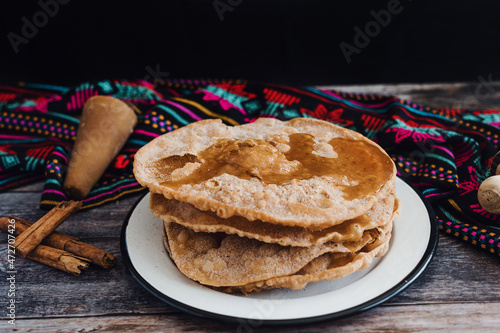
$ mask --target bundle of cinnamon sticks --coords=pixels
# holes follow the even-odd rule
[[[66,197],[76,200],[83,200],[128,139],[137,123],[137,117],[135,113],[124,101],[108,96],[93,96],[86,101],[82,113],[77,135],[63,186]],[[90,262],[105,268],[112,268],[117,259],[112,255],[91,245],[80,242],[76,238],[53,231],[72,214],[80,209],[82,201],[63,201],[34,224],[20,218],[11,216],[0,218],[0,229],[9,234],[9,249],[12,244],[15,250],[15,254],[35,260],[75,275],[79,275],[81,270],[89,267]],[[10,243],[14,239],[14,244]]]
[[[137,123],[137,117],[135,113],[124,101],[108,96],[93,96],[87,100],[83,108],[77,135],[63,186],[66,197],[76,200],[83,200],[128,139]],[[117,260],[113,255],[88,244],[84,243],[73,237],[53,231],[67,218],[80,209],[82,202],[70,200],[61,202],[34,224],[20,218],[11,216],[0,218],[0,229],[9,234],[9,251],[12,244],[16,255],[32,259],[75,275],[79,275],[82,269],[88,269],[90,262],[105,268],[112,268]]]
[[[116,259],[113,255],[91,245],[80,242],[77,238],[58,232],[53,231],[72,214],[80,209],[81,201],[64,201],[55,207],[39,220],[35,224],[20,218],[12,216],[6,217],[0,217],[0,230],[16,236],[14,244],[16,255],[34,260],[61,270],[76,276],[80,275],[81,271],[88,268],[91,262],[95,264],[108,269],[114,266]]]

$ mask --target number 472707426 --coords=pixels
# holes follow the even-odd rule
[[[7,259],[9,267],[9,271],[14,269],[15,257],[15,250],[16,250],[14,246],[15,238],[16,238],[14,234],[15,232],[15,219],[9,219],[8,230],[8,257]]]

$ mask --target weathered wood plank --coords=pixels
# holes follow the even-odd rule
[[[93,209],[81,211],[69,217],[57,230],[81,238],[110,236],[112,235],[117,236],[123,222],[131,208],[135,203],[143,194],[135,194]],[[30,221],[35,222],[48,212],[39,209],[39,205],[40,193],[26,192],[8,192],[4,193],[0,193],[0,201],[2,204],[0,207],[0,216],[14,215]]]
[[[170,307],[155,298],[146,291],[138,284],[125,267],[119,251],[119,238],[108,238],[103,242],[92,242],[91,244],[104,249],[116,255],[118,260],[114,269],[108,270],[92,265],[77,278],[66,273],[23,258],[16,258],[15,264],[16,274],[16,300],[19,304],[19,310],[18,315],[22,317],[32,317],[62,315],[82,315],[87,314],[91,315],[164,312]],[[9,300],[5,297],[0,299],[2,306]],[[4,263],[5,252],[3,250],[0,254]],[[4,317],[6,312],[0,311],[0,317]],[[6,248],[6,244],[0,244],[1,249]],[[4,272],[6,266],[2,266]]]
[[[332,86],[322,86],[319,88],[338,90],[346,92],[359,93],[371,93],[398,96],[398,98],[411,101],[426,106],[445,108],[459,108],[482,109],[500,108],[500,81],[488,82],[488,74],[478,76],[476,82],[422,84],[368,85]]]
[[[16,328],[25,332],[55,332],[63,328],[64,332],[90,332],[94,331],[121,332],[145,331],[152,332],[188,332],[192,333],[205,332],[288,332],[292,333],[299,332],[363,332],[421,332],[430,331],[437,332],[442,331],[497,332],[500,324],[500,303],[483,303],[479,304],[457,303],[458,304],[397,306],[382,306],[358,315],[340,320],[299,326],[295,325],[290,327],[262,327],[257,323],[223,324],[209,319],[198,318],[185,314],[174,314],[89,317],[30,319],[16,319]]]

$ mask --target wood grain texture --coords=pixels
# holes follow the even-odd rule
[[[475,304],[467,303],[447,304],[409,305],[402,307],[380,306],[368,312],[333,322],[327,322],[304,325],[297,325],[290,327],[262,327],[256,323],[252,324],[246,323],[225,324],[180,313],[164,313],[157,315],[84,317],[31,319],[19,320],[17,326],[25,332],[31,332],[32,328],[36,327],[36,332],[55,332],[64,327],[64,332],[92,332],[96,331],[115,332],[133,332],[138,331],[179,333],[184,332],[196,333],[207,332],[231,333],[236,332],[261,332],[278,333],[283,332],[292,333],[305,332],[312,333],[335,332],[363,333],[370,332],[449,332],[453,331],[490,332],[497,332],[500,324],[500,316],[497,315],[500,310],[500,302]]]
[[[337,86],[329,86],[321,88],[339,90],[346,92],[359,92],[392,95],[404,100],[408,100],[425,106],[429,106],[441,108],[460,108],[479,109],[500,108],[500,81],[490,81],[489,75],[478,75],[476,82],[462,83],[439,83],[427,84],[365,85]]]
[[[118,260],[114,269],[108,271],[93,265],[78,278],[26,259],[16,257],[16,298],[18,302],[16,327],[8,326],[5,308],[8,300],[5,296],[0,297],[0,331],[47,332],[89,332],[94,330],[126,332],[130,331],[201,332],[375,332],[388,331],[411,332],[436,331],[470,331],[497,332],[500,325],[500,286],[498,282],[500,259],[488,253],[449,236],[441,234],[436,255],[425,272],[411,285],[398,295],[381,305],[364,313],[336,321],[283,328],[266,328],[221,323],[188,315],[161,302],[142,288],[125,268],[120,253],[120,233],[123,222],[133,204],[140,198],[140,193],[92,210],[79,212],[69,218],[57,230],[79,238],[83,241],[114,254]],[[391,94],[423,104],[441,107],[462,107],[475,99],[483,107],[500,108],[500,84],[495,84],[488,98],[478,98],[476,92],[479,82],[467,83],[420,85],[383,85],[334,87],[340,90]],[[16,215],[34,222],[46,213],[38,208],[43,182],[26,186],[0,193],[0,216]],[[7,267],[7,235],[0,232],[0,293],[5,294],[7,286],[4,278]],[[479,92],[487,92],[482,87]]]

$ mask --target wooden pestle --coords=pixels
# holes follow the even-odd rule
[[[132,132],[137,122],[137,117],[134,111],[125,103],[112,97],[104,96],[94,96],[87,101],[83,110],[74,147],[72,153],[63,188],[67,196],[74,200],[81,200],[85,198],[93,186],[100,178],[112,160],[119,152]]]

